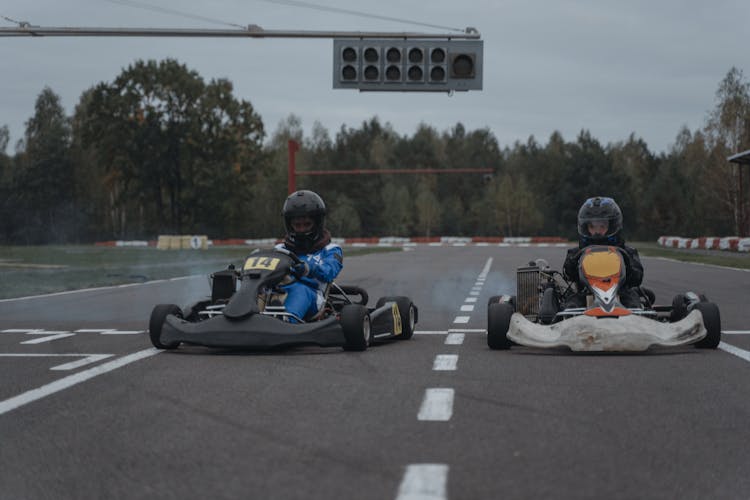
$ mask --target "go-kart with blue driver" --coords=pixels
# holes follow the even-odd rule
[[[374,308],[367,307],[368,295],[365,290],[356,286],[340,286],[332,281],[324,295],[324,304],[316,314],[310,317],[301,318],[285,310],[284,303],[287,294],[282,287],[299,279],[294,272],[302,262],[294,253],[281,248],[253,252],[245,261],[241,269],[230,268],[211,274],[211,296],[197,302],[183,310],[175,304],[160,304],[153,309],[149,324],[151,344],[160,349],[176,349],[181,343],[214,347],[249,348],[269,348],[291,346],[314,345],[324,347],[341,346],[346,350],[361,351],[376,342],[392,339],[410,339],[419,316],[417,308],[407,296],[380,297]]]
[[[543,348],[567,347],[574,351],[644,351],[653,345],[670,347],[692,344],[699,348],[717,348],[721,338],[720,312],[717,305],[708,301],[704,295],[693,292],[677,294],[669,306],[655,306],[655,294],[644,286],[636,288],[640,304],[624,307],[617,293],[626,281],[626,272],[621,248],[594,245],[584,248],[578,260],[579,281],[569,281],[560,272],[551,269],[546,261],[539,259],[517,270],[517,294],[491,297],[488,306],[487,345],[493,349],[508,349],[515,345]],[[581,307],[570,306],[570,298],[581,293],[578,288],[582,281],[587,305]]]

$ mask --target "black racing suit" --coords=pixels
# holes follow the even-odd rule
[[[640,296],[637,290],[643,279],[643,267],[636,249],[625,245],[624,240],[616,243],[605,243],[606,246],[615,246],[623,250],[622,254],[626,270],[626,277],[625,282],[619,293],[620,302],[626,307],[631,308],[641,307]],[[563,268],[563,275],[569,281],[578,283],[579,292],[566,300],[565,307],[585,307],[587,290],[584,284],[580,283],[578,265],[582,250],[594,243],[586,244],[580,240],[579,247],[568,249]]]

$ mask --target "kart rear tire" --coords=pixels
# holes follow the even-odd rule
[[[369,314],[366,307],[358,304],[348,304],[342,308],[340,316],[340,322],[345,338],[344,350],[351,351],[362,351],[366,350],[370,342],[371,334],[371,326]]]
[[[381,297],[376,304],[376,308],[379,308],[387,302],[395,302],[399,310],[402,328],[402,332],[399,336],[395,337],[400,340],[406,340],[411,339],[414,333],[415,326],[418,320],[417,310],[410,298],[405,296]]]
[[[721,341],[721,325],[719,308],[715,303],[707,302],[699,302],[694,305],[693,310],[698,309],[701,313],[703,318],[703,322],[707,332],[704,338],[694,344],[696,348],[716,349]]]
[[[492,304],[497,303],[501,303],[501,301],[505,295],[496,295],[498,296],[493,296],[489,298],[488,303],[488,307]],[[510,304],[513,308],[515,312],[516,309],[516,296],[510,296],[508,299],[506,303]]]
[[[163,325],[168,315],[173,315],[179,318],[183,318],[183,314],[179,306],[172,304],[158,304],[152,311],[149,323],[149,335],[153,346],[159,349],[165,349],[169,350],[177,348],[180,344],[180,342],[176,342],[162,343],[160,338]]]
[[[514,344],[507,336],[512,315],[514,314],[514,309],[512,305],[508,303],[494,303],[489,305],[488,310],[488,314],[487,343],[490,348],[494,350],[507,350]]]

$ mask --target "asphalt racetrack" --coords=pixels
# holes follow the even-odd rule
[[[655,290],[658,302],[668,304],[675,293],[692,290],[706,293],[722,309],[723,342],[718,350],[662,349],[640,354],[580,354],[515,347],[509,351],[491,351],[486,344],[486,300],[492,295],[515,292],[515,268],[541,256],[559,269],[566,250],[556,247],[418,246],[399,252],[350,257],[338,282],[367,288],[372,304],[382,295],[409,295],[419,309],[419,323],[413,339],[375,346],[364,352],[345,352],[338,348],[304,348],[262,353],[188,347],[165,353],[153,349],[145,332],[152,306],[164,302],[182,305],[209,292],[206,276],[0,302],[0,499],[232,499],[236,498],[285,499],[674,498],[750,498],[750,272],[643,257],[646,285]]]

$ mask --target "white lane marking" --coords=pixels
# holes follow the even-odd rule
[[[125,285],[118,285],[99,287],[81,289],[77,290],[73,290],[37,295],[4,299],[0,299],[0,303],[34,299],[50,297],[73,294],[86,292],[107,290],[121,288],[125,286],[135,286],[155,284],[163,282],[166,280],[154,280],[152,281],[148,281],[141,283],[136,283]],[[204,275],[192,275],[175,278],[172,278],[166,281],[177,281],[206,276]]]
[[[696,262],[684,261],[679,260],[665,257],[661,257],[643,256],[648,259],[652,259],[668,261],[684,264],[688,264],[706,267],[710,267],[725,270],[729,270],[746,272],[750,272],[750,269],[744,268],[737,268],[733,267],[723,266],[712,264],[708,264]]]
[[[455,371],[457,367],[458,355],[452,354],[438,354],[434,360],[433,365],[433,371]]]
[[[461,334],[470,333],[481,333],[483,334],[487,332],[486,329],[468,329],[456,328],[452,328],[447,330],[418,330],[414,332],[414,334],[431,335],[441,335],[457,333]]]
[[[449,421],[452,415],[454,395],[454,389],[450,388],[427,388],[417,418],[421,421]]]
[[[79,329],[74,331],[77,333],[99,333],[103,335],[131,335],[140,334],[146,332],[143,330],[128,330],[106,329]]]
[[[480,295],[480,292],[476,291],[470,291],[469,294],[471,296],[476,296]]]
[[[114,356],[111,354],[85,354],[81,353],[77,354],[73,353],[53,353],[49,354],[43,353],[29,353],[25,354],[21,353],[0,353],[0,357],[22,357],[26,358],[31,357],[82,357],[83,359],[51,367],[50,370],[71,370]]]
[[[469,312],[473,311],[475,306],[473,305],[462,305],[459,309],[463,312]]]
[[[718,348],[726,352],[734,355],[746,361],[750,362],[750,352],[726,343],[722,341],[719,343]]]
[[[735,335],[741,335],[750,334],[750,330],[725,330],[727,331],[722,331],[722,334]]]
[[[445,343],[447,345],[459,345],[463,344],[465,337],[465,333],[450,333],[446,336]]]
[[[114,356],[111,354],[93,354],[79,360],[51,367],[50,370],[61,371],[73,370]]]
[[[446,493],[446,489],[449,466],[445,464],[410,464],[407,467],[403,478],[398,490],[396,500],[444,500],[447,498]]]
[[[482,279],[486,278],[492,265],[493,259],[491,256],[486,262],[485,265],[479,275],[479,278],[483,278]]]
[[[29,332],[26,334],[35,335],[47,335],[47,336],[26,341],[21,342],[21,344],[38,344],[72,336],[74,336],[74,333],[64,332]]]
[[[40,387],[10,398],[0,402],[0,415],[4,414],[17,408],[73,386],[102,374],[109,372],[133,362],[158,354],[163,351],[154,348],[144,350],[133,353],[78,373],[70,375]]]
[[[469,322],[470,316],[456,316],[456,317],[453,322],[453,323],[458,324],[465,324]]]
[[[477,302],[478,298],[476,297],[467,297],[465,300],[465,302],[469,303],[473,303]]]

